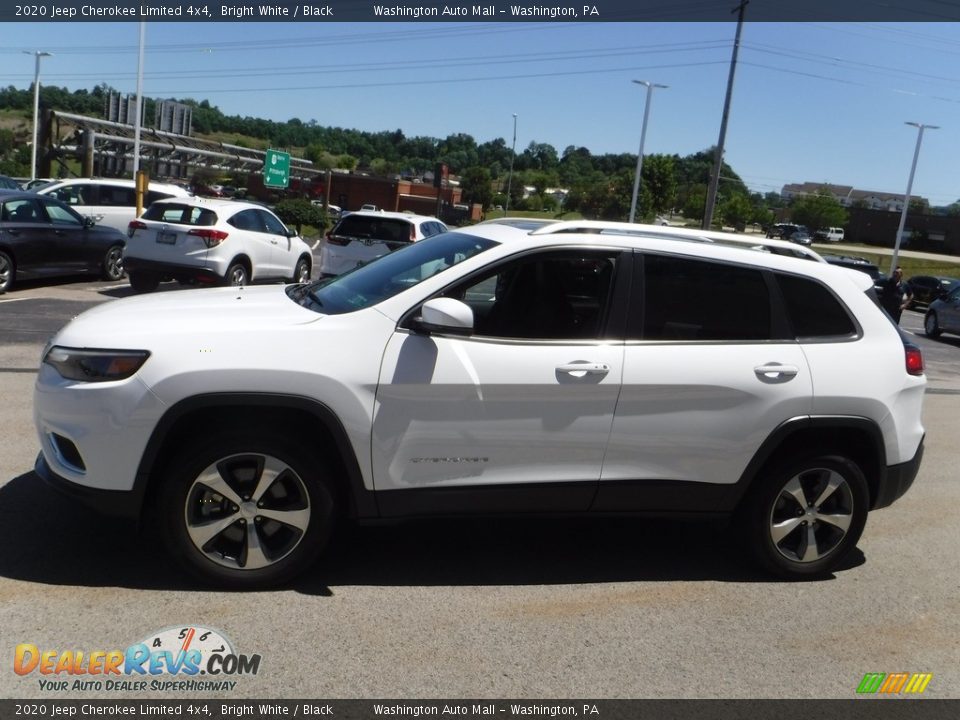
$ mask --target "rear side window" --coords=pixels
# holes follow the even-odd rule
[[[735,341],[766,340],[772,337],[769,290],[760,270],[718,263],[663,256],[650,255],[644,258],[644,287],[642,307],[642,337],[646,340],[685,341]]]
[[[333,231],[331,235],[363,239],[379,240],[389,242],[410,242],[411,224],[404,220],[393,218],[350,215],[342,220]]]
[[[131,207],[136,207],[136,194],[134,189],[107,185],[101,185],[99,188],[99,203],[102,206]]]
[[[160,203],[151,205],[142,216],[142,219],[177,224],[199,226],[210,226],[217,223],[217,215],[211,210],[183,204],[176,204]]]
[[[857,334],[856,326],[845,308],[829,289],[818,282],[805,278],[786,275],[776,275],[777,279],[794,335],[799,339],[810,338],[849,337]]]

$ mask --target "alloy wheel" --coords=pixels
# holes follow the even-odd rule
[[[783,487],[773,505],[769,520],[769,533],[774,546],[779,554],[791,562],[810,563],[820,560],[838,548],[846,536],[854,519],[854,497],[850,486],[845,477],[833,469],[813,467],[805,470],[792,477]]]
[[[194,547],[210,561],[230,569],[255,570],[271,566],[290,554],[299,544],[307,530],[311,515],[309,494],[302,478],[286,463],[271,455],[251,453],[226,456],[206,467],[192,483],[187,493],[184,514],[187,534]]]

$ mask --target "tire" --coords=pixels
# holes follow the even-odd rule
[[[245,265],[239,262],[234,262],[228,268],[223,279],[224,286],[232,286],[237,287],[249,285],[249,274]]]
[[[178,558],[189,572],[206,584],[235,589],[261,589],[287,582],[308,567],[320,553],[330,537],[336,512],[336,503],[325,476],[323,459],[287,438],[266,432],[237,431],[185,447],[167,464],[158,485],[157,524],[171,554]],[[274,477],[261,484],[266,469]]]
[[[137,271],[128,273],[130,284],[133,290],[138,293],[142,293],[151,292],[157,289],[160,280],[159,276],[153,273],[141,271]]]
[[[792,461],[774,468],[758,481],[739,518],[749,548],[763,569],[787,579],[805,579],[830,573],[856,545],[865,526],[869,501],[868,485],[860,468],[849,459],[838,455],[821,455]]]
[[[292,279],[292,283],[305,283],[310,281],[311,271],[311,266],[309,261],[305,258],[300,258],[295,267]]]
[[[942,334],[942,330],[939,324],[936,313],[932,311],[928,311],[924,319],[924,330],[927,337],[936,338]]]
[[[115,281],[122,279],[125,273],[123,265],[123,246],[119,244],[110,247],[107,252],[101,264],[101,275],[104,280]]]
[[[12,286],[15,280],[16,272],[15,264],[11,256],[5,252],[0,251],[0,294],[7,292]]]

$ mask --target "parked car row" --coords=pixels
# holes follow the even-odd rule
[[[0,230],[0,292],[4,292],[19,278],[97,271],[107,279],[120,279],[126,271],[136,292],[149,292],[165,280],[193,283],[242,285],[261,280],[284,280],[304,283],[313,272],[313,250],[268,208],[258,203],[192,196],[179,186],[152,182],[146,197],[147,210],[136,219],[134,182],[126,179],[68,179],[41,184],[34,192],[17,191],[4,202]],[[407,213],[365,211],[342,215],[330,233],[321,255],[323,276],[338,275],[413,242],[447,231],[447,227],[435,218]]]

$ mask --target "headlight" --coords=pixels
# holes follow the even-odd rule
[[[86,382],[100,382],[122,380],[130,377],[140,368],[149,356],[149,351],[129,350],[99,350],[77,349],[54,346],[44,355],[43,362],[51,366],[65,379]]]

